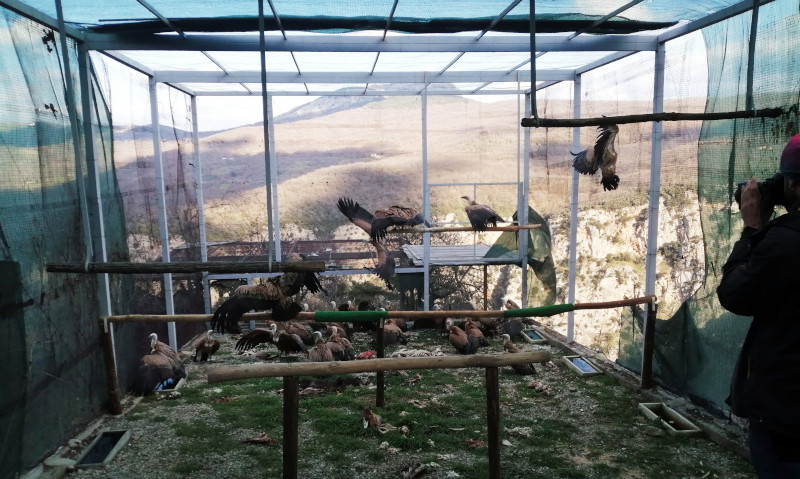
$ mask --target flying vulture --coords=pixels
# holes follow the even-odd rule
[[[469,196],[462,196],[467,202],[467,206],[465,207],[465,211],[474,231],[485,231],[488,226],[496,227],[499,220],[501,222],[505,220],[490,207],[484,204],[477,204],[476,201]]]
[[[220,342],[213,337],[213,330],[209,330],[198,338],[194,343],[195,353],[193,358],[194,362],[198,361],[198,355],[200,355],[200,362],[206,361],[220,348]]]
[[[394,274],[395,264],[393,259],[388,258],[388,251],[382,241],[373,236],[373,223],[375,216],[363,208],[356,202],[349,198],[342,197],[338,200],[337,205],[340,211],[354,224],[366,232],[371,237],[370,242],[376,251],[376,256],[375,267],[373,272],[385,282],[386,286],[389,290],[395,289],[391,283],[391,278]]]
[[[308,351],[308,360],[311,362],[330,362],[334,360],[332,352],[324,340],[320,331],[314,331],[312,336],[313,336],[315,343],[314,347]]]
[[[536,374],[536,370],[532,364],[519,364],[511,366],[516,374],[525,375],[531,375]],[[507,334],[503,334],[501,337],[503,341],[503,347],[506,353],[520,353],[519,349],[515,346],[511,340],[510,336]]]
[[[157,334],[151,332],[149,336],[150,344],[150,352],[142,357],[135,376],[133,388],[133,392],[138,395],[146,395],[158,390],[174,388],[180,379],[186,377],[185,367],[177,352],[164,343],[159,341]]]
[[[211,321],[214,330],[224,333],[228,331],[236,333],[240,332],[238,321],[243,314],[251,310],[272,310],[272,317],[277,320],[287,320],[292,318],[302,311],[302,307],[293,301],[292,296],[298,293],[304,286],[311,294],[324,291],[315,272],[285,272],[283,275],[267,279],[266,283],[257,285],[243,285],[238,287],[231,296],[220,305],[215,312]],[[305,259],[298,253],[292,253],[287,257],[287,261],[301,261]]]
[[[615,173],[617,157],[617,153],[614,147],[614,141],[619,131],[618,125],[614,124],[597,126],[599,133],[593,148],[588,148],[574,155],[573,166],[578,173],[589,175],[594,175],[599,169],[601,172],[601,181],[604,190],[613,190],[617,189],[620,179]]]

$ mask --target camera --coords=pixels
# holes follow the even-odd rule
[[[780,173],[776,173],[773,177],[757,182],[758,189],[761,196],[761,202],[762,210],[766,212],[771,212],[776,205],[783,205],[785,200],[784,191],[784,176]],[[734,196],[735,201],[741,206],[741,199],[742,189],[746,182],[740,182],[737,186]]]

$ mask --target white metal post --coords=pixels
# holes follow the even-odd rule
[[[150,76],[149,83],[151,110],[151,124],[153,135],[153,153],[155,170],[156,190],[158,205],[158,216],[161,240],[162,262],[170,262],[170,249],[166,207],[163,159],[161,149],[160,124],[159,117],[157,87],[157,83],[154,78]],[[166,314],[174,315],[174,307],[172,277],[172,273],[163,273],[163,285],[166,309]],[[178,350],[175,321],[167,322],[168,330],[169,344],[173,349]]]
[[[197,107],[197,97],[192,94],[191,99],[192,127],[193,159],[196,198],[198,211],[199,245],[200,253],[202,262],[208,262],[208,249],[205,218],[204,211],[204,199],[202,169],[202,161],[200,153],[199,130]],[[204,311],[207,315],[211,313],[211,307],[210,286],[208,278],[208,271],[202,272],[202,283],[204,299]]]
[[[576,290],[577,245],[578,210],[579,196],[579,176],[574,168],[570,168],[571,188],[570,195],[570,214],[569,247],[568,286],[568,295],[567,302],[571,304],[575,302]],[[576,74],[573,84],[573,118],[581,118],[581,76]],[[569,344],[574,340],[574,311],[570,311],[568,314],[566,339]],[[572,151],[579,151],[580,147],[580,127],[574,127],[572,133]]]
[[[272,196],[272,210],[274,245],[275,257],[278,261],[282,257],[281,244],[281,235],[279,206],[277,162],[273,115],[273,96],[268,94],[267,110],[268,114],[267,119],[269,130],[268,138],[269,142],[268,148],[269,154],[270,181],[272,182],[271,190]]]
[[[427,84],[421,93],[421,118],[422,164],[423,202],[423,215],[426,219],[430,218],[430,188],[428,174],[428,150],[427,146],[428,142],[427,117]],[[430,311],[430,257],[431,237],[431,233],[423,233],[423,311]]]
[[[661,152],[662,142],[662,122],[653,122],[652,127],[651,154],[650,186],[649,193],[647,253],[645,281],[645,295],[655,295],[655,289],[658,242],[659,203],[660,195]],[[664,78],[665,68],[665,43],[660,43],[655,55],[654,90],[653,113],[663,113]]]

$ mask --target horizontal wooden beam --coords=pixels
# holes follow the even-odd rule
[[[427,233],[450,232],[464,232],[473,231],[472,226],[439,226],[441,227],[417,228],[408,228],[390,229],[386,232],[392,234],[407,233]],[[541,224],[532,224],[530,225],[513,225],[505,226],[487,227],[485,231],[489,232],[494,231],[512,231],[536,229],[541,228]]]
[[[211,262],[189,261],[185,262],[145,263],[139,262],[75,263],[48,263],[45,271],[52,272],[85,273],[110,273],[133,274],[174,273],[209,272],[216,273],[253,273],[298,272],[325,272],[325,261],[297,261],[275,262],[257,261]]]
[[[282,363],[278,364],[251,364],[213,367],[208,369],[208,383],[215,383],[236,380],[271,377],[333,375],[399,370],[463,368],[478,367],[498,367],[532,363],[542,363],[550,360],[550,353],[546,350],[511,354],[442,356],[407,358],[387,358],[351,361]]]
[[[642,297],[631,298],[614,301],[551,305],[518,309],[496,310],[457,310],[435,311],[381,311],[381,316],[386,318],[423,319],[525,317],[533,316],[537,317],[554,315],[574,310],[591,309],[604,309],[628,306],[653,302],[657,299],[654,294]],[[101,316],[99,321],[120,322],[202,322],[211,320],[212,314],[182,314],[172,315],[130,314],[129,315]],[[327,322],[338,321],[348,322],[358,320],[360,316],[380,313],[376,311],[305,311],[300,313],[293,319],[304,320],[311,320]],[[240,320],[270,320],[273,316],[268,312],[245,313]]]
[[[570,119],[524,118],[520,121],[523,127],[581,127],[648,122],[669,121],[708,120],[717,120],[751,118],[777,117],[784,113],[783,108],[770,108],[761,110],[725,112],[699,113],[683,113],[671,112],[613,116],[605,116],[597,118]]]

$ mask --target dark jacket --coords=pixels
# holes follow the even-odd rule
[[[745,228],[723,268],[723,277],[716,291],[721,305],[734,314],[754,316],[736,364],[731,384],[731,395],[728,400],[734,414],[761,421],[772,429],[796,436],[800,435],[800,346],[800,212],[796,203],[788,213],[773,220],[760,230]]]

